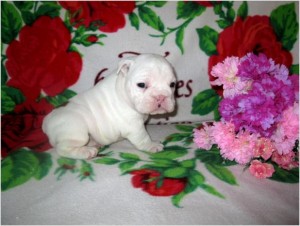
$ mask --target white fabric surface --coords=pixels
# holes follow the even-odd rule
[[[52,170],[47,177],[40,181],[31,180],[23,185],[2,193],[2,224],[35,224],[39,225],[66,224],[74,225],[79,224],[121,224],[134,225],[157,224],[170,224],[174,225],[181,224],[262,224],[299,224],[299,184],[286,184],[269,180],[260,180],[250,175],[248,171],[243,172],[243,166],[233,166],[229,168],[236,178],[238,186],[229,185],[212,176],[204,167],[202,163],[198,162],[197,169],[204,174],[209,184],[213,186],[227,198],[222,199],[209,194],[200,189],[186,196],[180,204],[183,208],[178,208],[172,205],[170,197],[154,197],[138,189],[132,187],[130,180],[132,176],[128,175],[120,176],[120,171],[117,167],[98,164],[93,164],[96,176],[94,182],[88,180],[80,181],[73,175],[66,176],[58,182]],[[172,126],[153,125],[148,127],[151,136],[157,140],[162,139],[169,134],[178,131]],[[133,150],[131,145],[126,140],[112,145],[110,148],[115,154],[126,151],[141,154]],[[53,159],[57,158],[57,154],[52,151]]]
[[[230,185],[218,179],[208,172],[203,163],[197,161],[197,169],[205,176],[206,182],[218,190],[226,199],[222,199],[206,192],[199,188],[185,197],[180,204],[183,208],[178,208],[173,205],[170,197],[157,197],[151,196],[140,189],[134,188],[131,182],[132,175],[121,175],[120,169],[115,165],[92,164],[95,175],[93,182],[87,179],[80,181],[75,175],[67,172],[59,181],[54,173],[59,164],[55,161],[59,158],[56,152],[50,151],[53,163],[49,174],[40,180],[31,179],[25,183],[1,193],[1,224],[16,224],[47,225],[60,224],[66,225],[89,224],[121,224],[134,225],[157,224],[175,225],[180,224],[285,224],[299,224],[299,184],[290,184],[267,180],[260,180],[250,175],[249,171],[243,171],[243,166],[234,166],[228,167],[237,180],[238,186]],[[193,98],[201,91],[210,88],[208,76],[208,63],[209,57],[199,47],[199,39],[195,30],[207,25],[219,32],[222,32],[215,21],[219,18],[214,13],[212,8],[207,8],[204,14],[194,19],[185,30],[185,36],[183,42],[185,53],[181,54],[179,49],[175,44],[175,33],[169,35],[164,44],[160,45],[161,39],[150,37],[149,34],[156,34],[155,30],[141,22],[139,32],[131,25],[126,15],[126,27],[115,33],[110,33],[102,40],[105,46],[95,45],[88,47],[76,46],[82,55],[83,67],[78,82],[69,88],[77,93],[83,92],[93,86],[96,75],[104,68],[109,69],[102,74],[106,76],[115,69],[119,60],[118,54],[127,51],[134,51],[138,53],[155,53],[163,55],[166,51],[171,53],[167,58],[174,66],[179,80],[184,81],[184,86],[177,91],[183,96],[177,99],[178,105],[177,114],[167,119],[163,118],[152,118],[149,123],[154,124],[193,122],[213,120],[213,113],[203,116],[191,114]],[[276,7],[288,3],[284,1],[248,1],[248,16],[269,15]],[[177,20],[176,8],[178,2],[168,2],[163,8],[152,7],[167,27],[176,27],[184,21]],[[169,134],[178,132],[173,125],[148,125],[150,135],[156,140],[164,140]],[[141,152],[135,150],[127,140],[109,146],[116,157],[119,152],[129,152],[141,155]],[[298,38],[291,52],[293,56],[293,64],[299,64],[299,42]],[[295,10],[299,19],[299,3],[295,1]],[[190,153],[184,157],[192,156],[196,147],[191,145]],[[235,2],[234,7],[236,12],[242,2]]]

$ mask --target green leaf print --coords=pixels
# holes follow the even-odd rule
[[[297,21],[297,16],[295,10],[295,3],[290,3],[278,7],[277,9],[273,10],[270,16],[270,21],[273,27],[278,38],[281,42],[283,46],[286,50],[291,50],[297,40],[299,25]]]
[[[8,2],[2,0],[1,5],[1,39],[3,43],[8,44],[17,37],[18,34],[22,26],[22,21],[21,17],[19,13],[14,6],[14,5]]]
[[[124,152],[120,153],[120,157],[127,160],[132,160],[136,161],[140,160],[140,157],[138,155],[130,153],[122,153]]]
[[[217,54],[217,50],[216,45],[217,45],[218,37],[219,36],[218,32],[208,26],[204,26],[203,28],[196,29],[199,39],[199,46],[201,50],[202,50],[209,56],[216,54]]]
[[[189,172],[189,178],[188,176],[189,183],[193,185],[194,186],[198,186],[204,183],[205,182],[205,178],[200,172],[196,170],[193,170]]]
[[[28,181],[31,177],[35,175],[39,166],[39,161],[34,154],[30,151],[24,149],[20,149],[19,151],[14,152],[1,161],[1,190],[4,191],[22,184]]]
[[[133,166],[134,167],[137,163],[137,161],[134,161],[130,160],[132,161],[128,160],[130,161],[125,161],[120,163],[119,165],[119,169],[123,172],[121,173],[125,173],[131,170]]]
[[[33,152],[33,153],[38,160],[39,161],[37,169],[34,175],[35,179],[40,180],[46,176],[49,172],[51,168],[53,163],[52,164],[52,159],[50,154],[48,153],[41,153]]]
[[[196,150],[196,158],[200,160],[200,161],[204,163],[217,165],[222,166],[229,166],[238,164],[234,161],[226,160],[221,156],[220,151],[215,144],[209,151],[200,149]]]
[[[105,158],[100,158],[93,161],[95,163],[108,165],[112,165],[120,162],[120,160],[114,158],[104,157]]]
[[[32,9],[34,5],[34,2],[32,1],[14,1],[13,4],[21,11],[27,11]]]
[[[183,42],[184,36],[184,28],[186,27],[181,27],[178,31],[177,29],[175,42],[177,46],[178,46],[181,51],[182,55],[184,52]]]
[[[194,2],[190,1],[178,1],[177,6],[177,19],[186,19],[193,18],[202,14],[206,9],[206,7],[200,5]]]
[[[139,16],[144,23],[158,31],[159,31],[163,32],[165,28],[163,23],[160,18],[153,10],[148,7],[144,6],[139,6],[138,9]]]
[[[53,18],[56,17],[60,15],[60,11],[61,7],[60,5],[54,2],[47,2],[45,1],[38,9],[36,13],[36,17],[41,16],[45,16],[45,15],[49,16]]]
[[[243,2],[240,6],[237,12],[237,15],[243,19],[245,19],[248,15],[248,5],[246,1],[243,1]]]
[[[16,89],[12,87],[5,86],[1,86],[1,112],[2,114],[6,114],[12,112],[17,104],[20,104],[24,102],[25,100],[25,98],[19,89]]]
[[[295,168],[290,170],[285,170],[279,167],[278,166],[278,165],[273,164],[275,171],[271,178],[269,178],[269,179],[286,183],[299,183],[299,168]]]
[[[155,153],[150,153],[152,159],[175,159],[185,155],[188,153],[187,149],[183,147],[179,146],[167,146],[169,147],[165,147],[163,151]]]
[[[183,178],[187,176],[188,172],[187,168],[183,167],[173,167],[175,168],[171,168],[164,171],[163,174],[164,177],[175,178]]]
[[[220,99],[220,98],[216,92],[212,89],[208,89],[199,93],[193,98],[192,107],[192,112],[190,113],[194,114],[205,115],[213,111],[218,106]]]
[[[215,176],[221,180],[231,185],[237,185],[237,184],[236,180],[234,176],[226,167],[218,165],[211,164],[207,164],[206,162],[205,166],[208,170],[210,172]]]
[[[168,1],[146,1],[146,5],[150,6],[159,7],[163,7],[167,2]]]
[[[206,184],[201,184],[200,187],[205,191],[220,198],[225,199],[224,195],[223,195],[216,190],[215,188],[210,185]]]
[[[66,103],[67,103],[68,100],[76,95],[76,93],[74,91],[66,89],[67,90],[65,90],[60,94],[54,97],[47,96],[46,98],[54,107],[58,107]]]
[[[291,74],[295,74],[299,76],[299,64],[294,64],[296,65],[292,65],[290,68],[290,72]]]
[[[187,125],[178,125],[174,126],[180,131],[185,132],[193,132],[193,131],[195,128],[195,126]]]
[[[129,14],[129,19],[132,26],[135,27],[136,30],[139,30],[139,19],[137,15],[135,15],[137,14],[133,12]]]

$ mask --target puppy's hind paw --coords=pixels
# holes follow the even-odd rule
[[[79,152],[78,153],[78,158],[82,159],[86,159],[89,160],[97,156],[98,152],[98,149],[94,147],[83,146],[85,147],[81,147]]]

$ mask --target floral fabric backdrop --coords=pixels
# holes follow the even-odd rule
[[[299,23],[299,2],[172,1],[42,1],[2,1],[1,7],[1,158],[2,219],[4,224],[83,223],[180,223],[266,223],[298,224],[298,191],[299,171],[298,164],[299,114]],[[174,65],[178,78],[175,94],[177,102],[176,113],[152,118],[148,121],[150,134],[165,144],[163,152],[153,153],[135,150],[125,142],[103,147],[99,151],[98,157],[92,160],[77,160],[60,157],[54,152],[41,128],[43,118],[54,109],[67,103],[70,98],[94,86],[111,73],[122,58],[143,53],[154,53],[162,55]],[[109,213],[90,219],[96,209],[92,210],[84,217],[68,216],[63,210],[71,210],[69,204],[60,204],[62,208],[48,214],[38,211],[43,207],[35,202],[42,199],[46,208],[53,207],[56,198],[66,201],[73,199],[82,204],[83,184],[108,204],[128,203],[130,209],[131,198],[138,196],[142,204],[131,207],[138,212],[143,204],[156,206],[159,211],[150,210],[149,215],[141,216],[123,216],[121,211],[116,211],[119,220],[114,221]],[[292,210],[283,217],[270,211],[270,216],[252,218],[245,209],[240,218],[234,217],[243,201],[229,199],[232,190],[245,198],[250,191],[242,186],[255,189],[255,183],[262,187],[256,189],[274,189],[275,193],[283,190],[287,201],[285,207]],[[184,208],[202,209],[213,202],[218,203],[222,209],[232,204],[230,220],[223,221],[228,211],[213,219],[213,211],[203,215],[201,220],[197,211],[185,212]],[[258,208],[265,208],[262,203],[272,203],[267,197],[259,199],[267,194],[263,192],[256,198],[262,202]],[[108,198],[108,190],[111,186],[112,195],[120,198],[118,203]],[[20,207],[16,208],[21,193],[27,196]],[[48,198],[52,192],[52,188],[58,197]],[[61,216],[58,220],[51,217],[54,213]],[[166,198],[172,205],[167,205],[162,197]],[[194,200],[202,201],[204,196],[207,202],[199,203]],[[252,208],[257,204],[249,202]],[[40,214],[31,215],[34,210]],[[156,214],[159,219],[151,219]],[[274,202],[274,206],[282,204]],[[25,206],[32,205],[28,210]]]

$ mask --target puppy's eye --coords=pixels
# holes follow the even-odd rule
[[[173,88],[175,87],[176,83],[175,82],[171,82],[170,87]]]
[[[140,88],[146,88],[146,84],[144,83],[137,83],[137,86]]]

